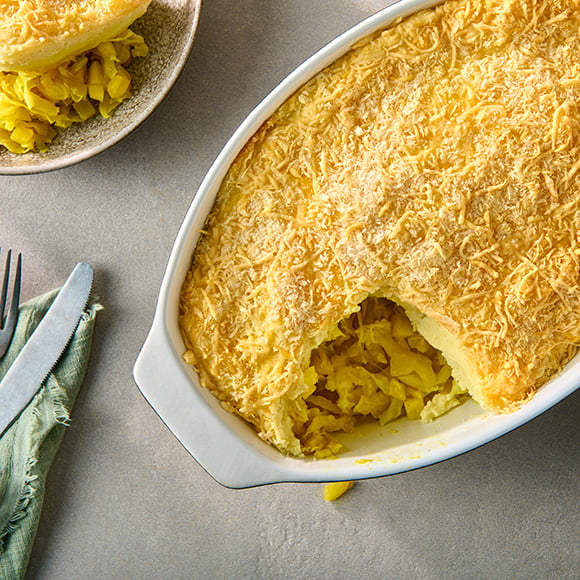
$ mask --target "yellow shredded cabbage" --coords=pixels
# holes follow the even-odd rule
[[[305,382],[312,387],[312,393],[306,400],[308,416],[306,422],[295,425],[296,434],[300,437],[305,452],[319,458],[333,458],[343,446],[332,436],[332,432],[351,431],[357,422],[364,420],[378,420],[382,426],[404,415],[411,419],[430,421],[461,403],[465,393],[451,377],[451,370],[440,352],[430,346],[413,327],[401,308],[387,299],[372,297],[363,302],[359,311],[340,323],[331,333],[332,339],[324,343],[311,354],[311,365],[305,373]]]
[[[38,73],[22,72],[0,72],[0,144],[12,152],[19,154],[36,150],[45,151],[56,134],[56,129],[69,127],[73,123],[85,121],[98,113],[107,119],[116,107],[131,95],[131,77],[126,67],[134,57],[142,57],[148,55],[148,47],[141,36],[127,29],[124,33],[99,45],[86,53],[78,55],[46,71]]]

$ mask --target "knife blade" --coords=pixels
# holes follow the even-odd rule
[[[89,298],[93,280],[93,270],[89,263],[80,262],[75,267],[48,310],[0,383],[0,436],[4,433],[30,402],[66,348],[76,329]]]

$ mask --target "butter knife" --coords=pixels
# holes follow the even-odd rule
[[[0,434],[1,436],[27,406],[39,389],[67,346],[75,331],[88,301],[93,281],[93,269],[87,262],[81,262],[75,267],[54,301],[0,383]]]

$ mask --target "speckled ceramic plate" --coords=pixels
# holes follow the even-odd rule
[[[135,22],[131,28],[136,32],[143,35],[150,49],[149,55],[145,58],[135,59],[130,68],[133,80],[134,93],[131,98],[121,104],[110,118],[95,117],[81,124],[77,124],[59,132],[46,153],[12,154],[2,147],[0,153],[0,174],[28,174],[48,171],[65,167],[87,159],[105,150],[127,136],[147,118],[164,98],[178,77],[187,59],[192,45],[201,7],[201,0],[153,0],[144,16]]]
[[[278,482],[320,482],[362,479],[390,475],[415,469],[448,459],[478,447],[520,426],[553,406],[580,386],[580,356],[576,357],[560,374],[540,389],[533,399],[511,414],[498,415],[484,410],[471,400],[427,424],[402,418],[382,428],[377,423],[357,427],[353,433],[340,436],[347,450],[334,460],[317,460],[284,456],[261,440],[250,426],[240,418],[225,411],[211,394],[200,386],[197,374],[180,359],[185,349],[178,326],[178,303],[180,291],[192,258],[192,253],[223,178],[239,151],[268,117],[291,95],[316,73],[347,52],[349,48],[363,37],[389,25],[394,19],[437,4],[437,0],[403,0],[360,23],[328,45],[293,72],[253,111],[228,142],[210,169],[195,197],[179,232],[167,266],[152,327],[134,368],[134,376],[144,396],[181,443],[210,475],[225,486],[239,488]]]

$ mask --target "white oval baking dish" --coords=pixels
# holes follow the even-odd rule
[[[347,52],[352,45],[367,35],[387,26],[395,19],[438,4],[439,0],[403,0],[370,17],[340,36],[301,65],[261,102],[234,134],[214,162],[195,196],[176,238],[162,283],[152,326],[134,367],[134,377],[142,393],[168,427],[188,451],[215,480],[227,487],[242,488],[276,482],[325,482],[379,477],[409,471],[459,455],[501,436],[542,413],[576,390],[580,382],[580,356],[575,358],[561,373],[542,388],[530,402],[513,414],[499,415],[487,412],[471,401],[428,424],[401,419],[383,428],[369,424],[342,438],[348,450],[334,460],[303,459],[284,456],[258,438],[253,428],[238,417],[226,412],[209,392],[201,388],[196,373],[180,359],[184,349],[177,322],[179,293],[186,273],[190,266],[193,250],[224,175],[242,147],[261,125],[284,101],[317,72]]]

